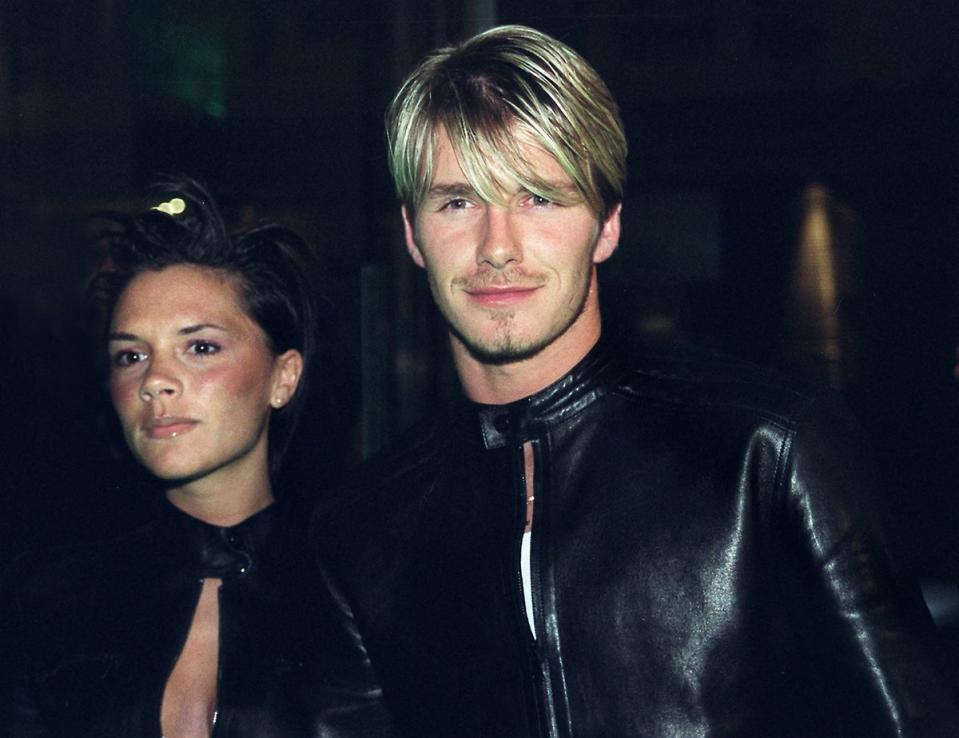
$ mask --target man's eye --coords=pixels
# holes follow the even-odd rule
[[[208,356],[216,354],[220,351],[220,347],[218,344],[204,340],[191,341],[188,351],[193,354],[201,356]]]
[[[114,353],[111,358],[112,364],[117,367],[128,367],[140,362],[145,358],[142,352],[131,350],[122,350]]]
[[[444,204],[444,209],[453,210],[460,210],[464,209],[468,207],[469,203],[465,198],[453,198]]]

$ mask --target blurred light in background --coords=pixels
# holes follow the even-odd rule
[[[787,314],[786,341],[796,363],[809,369],[816,368],[819,378],[836,387],[840,386],[842,379],[841,327],[838,312],[838,297],[835,235],[830,216],[831,197],[827,188],[818,183],[812,183],[805,188],[802,199],[802,210],[795,262],[790,281]]]
[[[186,204],[184,200],[180,198],[174,198],[170,200],[159,204],[151,208],[170,215],[178,215],[184,212],[186,208]]]

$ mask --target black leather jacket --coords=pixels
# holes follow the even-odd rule
[[[4,583],[0,629],[0,735],[14,737],[160,738],[160,705],[166,682],[186,638],[204,577],[220,577],[220,655],[215,738],[361,737],[386,735],[387,729],[381,694],[347,607],[320,574],[292,524],[275,504],[234,527],[220,528],[198,521],[165,502],[155,520],[109,544],[32,556],[15,564]]]
[[[316,518],[316,537],[342,577],[391,706],[408,734],[420,737],[706,737],[959,736],[948,692],[930,663],[931,625],[921,599],[895,579],[874,519],[876,484],[853,423],[828,399],[782,387],[756,371],[728,364],[654,360],[628,365],[599,345],[567,375],[540,393],[506,406],[458,405],[405,434],[403,442],[363,469],[360,478]],[[525,512],[523,444],[531,441],[535,459],[531,581],[536,640],[529,633],[522,592],[520,548]]]

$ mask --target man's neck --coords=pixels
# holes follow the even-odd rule
[[[598,313],[592,325],[580,326],[571,326],[572,336],[569,331],[529,358],[505,364],[491,364],[478,360],[455,336],[451,336],[454,363],[465,393],[473,401],[485,404],[506,404],[525,398],[547,387],[565,375],[589,353],[600,337],[601,328]],[[586,329],[582,331],[573,331],[578,327]]]

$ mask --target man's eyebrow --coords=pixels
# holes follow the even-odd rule
[[[579,191],[575,184],[568,180],[556,180],[554,181],[545,181],[539,182],[543,187],[537,187],[535,191],[542,192],[546,192],[551,191],[575,194]],[[521,187],[519,191],[528,192],[532,192],[531,188]]]
[[[467,183],[451,183],[449,184],[441,184],[433,185],[428,191],[427,196],[431,198],[455,196],[476,196],[476,191],[472,186]]]

